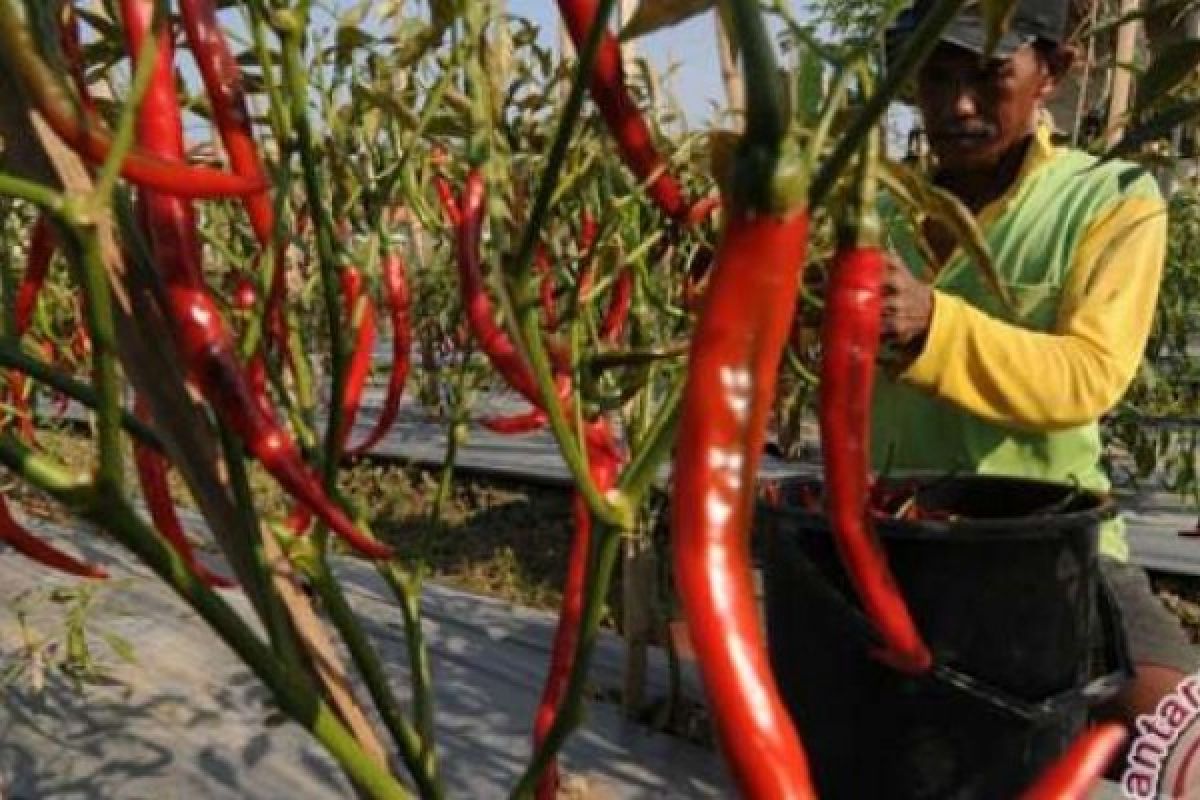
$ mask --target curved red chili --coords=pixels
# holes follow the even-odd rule
[[[495,321],[490,301],[485,290],[480,254],[485,194],[485,181],[481,171],[473,168],[467,175],[460,199],[461,222],[457,227],[457,262],[461,298],[470,328],[483,352],[508,384],[535,405],[539,404],[540,394],[530,370],[506,333]]]
[[[808,238],[808,214],[801,208],[780,216],[742,212],[731,214],[719,247],[707,300],[694,331],[675,459],[671,503],[672,552],[676,581],[721,744],[736,783],[744,796],[758,798],[814,798],[804,750],[778,692],[766,653],[751,576],[749,542],[758,472],[780,359],[787,340]]]
[[[200,561],[185,532],[170,494],[168,476],[168,461],[156,450],[134,441],[134,462],[142,492],[154,527],[197,577],[208,585],[217,588],[231,588],[237,584],[212,571]],[[149,421],[149,414],[143,399],[139,396],[135,401],[134,412],[142,421]]]
[[[106,579],[109,573],[102,567],[85,562],[66,553],[36,537],[17,521],[12,515],[6,498],[0,493],[0,540],[6,543],[15,550],[33,561],[71,575],[96,579]]]
[[[830,523],[841,558],[866,612],[883,640],[884,651],[876,655],[906,673],[919,674],[929,669],[933,658],[919,633],[888,565],[869,513],[869,451],[870,403],[880,331],[885,254],[873,246],[844,246],[836,253],[827,287],[822,332],[823,351],[820,380],[820,429]]]
[[[599,333],[601,340],[611,344],[620,339],[631,308],[633,281],[632,271],[627,267],[620,272],[614,284],[608,307],[600,324]]]
[[[509,416],[493,417],[487,417],[480,419],[480,424],[485,428],[495,433],[503,435],[518,435],[532,432],[543,429],[548,424],[548,415],[538,407],[526,412]]]
[[[357,456],[369,452],[391,429],[399,413],[404,388],[411,365],[412,327],[410,312],[411,298],[404,261],[397,253],[388,253],[382,260],[382,281],[391,319],[392,339],[392,365],[381,411],[372,430],[360,444],[347,449],[348,455]]]
[[[641,113],[626,87],[622,57],[616,36],[606,31],[601,40],[589,86],[593,98],[615,139],[626,163],[640,182],[647,183],[647,193],[667,216],[681,222],[687,217],[688,206],[678,183],[668,172],[666,164],[654,145],[650,131]],[[558,5],[569,33],[576,47],[582,49],[597,16],[599,0],[558,0]]]
[[[31,233],[24,274],[17,291],[14,304],[16,336],[21,337],[29,328],[36,303],[46,279],[51,262],[57,246],[55,233],[47,215],[39,215]]]
[[[433,181],[437,194],[448,224],[453,228],[457,229],[462,223],[462,211],[458,201],[455,197],[453,189],[449,182],[444,176],[439,174],[434,176]]]
[[[535,751],[552,727],[565,693],[573,662],[581,625],[588,563],[591,549],[591,515],[583,498],[577,490],[572,497],[573,528],[558,620],[553,643],[549,668],[535,717],[534,734]],[[621,454],[610,427],[605,421],[589,422],[588,464],[592,480],[602,493],[614,487],[620,471]],[[559,785],[559,776],[556,762],[551,762],[541,776],[536,793],[537,800],[555,800]]]
[[[390,559],[393,550],[359,531],[347,515],[327,495],[317,475],[304,462],[297,447],[251,387],[239,365],[232,337],[205,285],[195,218],[189,203],[177,197],[147,190],[142,192],[142,208],[154,254],[164,278],[164,293],[180,357],[189,377],[215,411],[287,493],[306,505],[336,534],[369,558]],[[142,143],[165,157],[182,158],[183,146],[181,113],[174,91],[173,56],[169,31],[164,30],[158,46],[154,74],[138,112],[137,134]],[[150,29],[154,2],[121,0],[130,52],[136,53]]]
[[[213,118],[235,174],[267,186],[268,180],[257,150],[248,113],[241,71],[220,29],[214,0],[180,0],[179,9],[187,38],[201,76],[212,111]],[[274,230],[275,214],[269,194],[265,190],[243,197],[252,227],[259,242],[265,246],[270,243]]]
[[[1084,800],[1092,795],[1092,790],[1126,739],[1127,734],[1124,726],[1114,723],[1107,723],[1093,727],[1082,733],[1060,757],[1044,771],[1033,784],[1020,795],[1020,800]]]
[[[101,117],[80,110],[80,105],[60,81],[57,73],[41,58],[21,0],[0,0],[0,57],[6,61],[12,74],[18,79],[30,102],[41,114],[51,129],[71,147],[92,163],[103,163],[111,149],[112,141]],[[168,160],[134,147],[121,162],[121,174],[135,184],[186,197],[231,197],[261,192],[266,184],[205,167],[189,165],[180,160]]]
[[[356,267],[343,267],[339,276],[343,294],[345,313],[352,330],[356,331],[354,342],[346,373],[343,395],[340,401],[342,408],[341,428],[338,434],[338,443],[344,447],[361,404],[362,395],[371,371],[376,335],[375,311],[368,293],[364,292],[362,275]]]

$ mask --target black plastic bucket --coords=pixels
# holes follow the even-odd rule
[[[878,520],[877,527],[894,573],[920,629],[935,655],[933,675],[910,679],[871,659],[872,637],[837,558],[825,517],[790,502],[802,490],[812,496],[819,484],[795,484],[784,489],[782,503],[759,508],[769,647],[776,678],[810,755],[814,775],[821,798],[1012,798],[1071,741],[1085,723],[1088,705],[1111,695],[1129,673],[1116,607],[1108,599],[1098,571],[1097,543],[1099,523],[1115,512],[1109,499],[1059,484],[986,476],[935,479],[922,485],[915,496],[921,509],[953,515],[951,521]]]

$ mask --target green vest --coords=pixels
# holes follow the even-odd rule
[[[1157,183],[1142,168],[1123,162],[1101,163],[1081,151],[1063,150],[1036,167],[987,214],[993,219],[984,230],[1000,279],[1007,285],[1015,308],[1009,312],[984,282],[980,270],[960,251],[951,256],[932,284],[939,290],[957,296],[990,315],[1028,329],[1051,332],[1056,324],[1061,297],[1078,246],[1093,221],[1122,198],[1147,193],[1158,197]],[[877,375],[873,408],[872,455],[874,469],[889,468],[893,474],[916,470],[951,471],[998,474],[1079,484],[1090,489],[1105,491],[1111,485],[1100,464],[1102,447],[1097,423],[1051,432],[1025,432],[986,422],[953,405],[888,377],[881,369]],[[917,273],[925,262],[914,243],[912,229],[898,213],[885,211],[891,247]],[[1101,551],[1124,561],[1129,555],[1122,522],[1118,519],[1106,525],[1101,535]]]

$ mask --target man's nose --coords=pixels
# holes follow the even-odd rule
[[[965,81],[957,80],[951,76],[946,76],[947,107],[955,118],[967,118],[972,117],[978,112],[978,98],[972,86]]]

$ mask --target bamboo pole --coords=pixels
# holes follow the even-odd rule
[[[1110,147],[1116,145],[1120,140],[1124,131],[1123,116],[1129,108],[1132,94],[1132,72],[1130,67],[1135,57],[1137,43],[1141,29],[1141,21],[1137,19],[1129,19],[1117,28],[1113,72],[1107,121],[1108,129],[1107,142]],[[1137,12],[1140,6],[1140,0],[1119,0],[1119,14],[1123,19]]]

